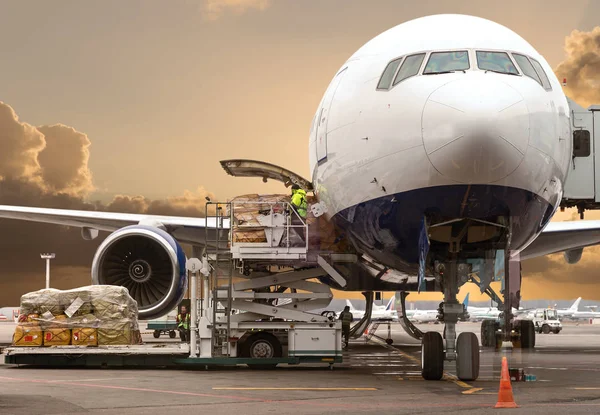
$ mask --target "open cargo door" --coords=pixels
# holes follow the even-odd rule
[[[283,182],[286,187],[296,184],[306,191],[312,191],[313,189],[311,182],[296,174],[282,167],[270,163],[254,160],[234,159],[220,161],[221,165],[229,175],[237,177],[261,177],[265,183],[269,179],[271,179]]]

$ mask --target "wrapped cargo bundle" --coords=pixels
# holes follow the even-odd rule
[[[233,243],[256,243],[267,242],[264,229],[256,229],[261,227],[257,218],[262,212],[267,211],[272,207],[279,213],[286,208],[291,199],[291,195],[280,194],[270,195],[249,194],[232,198],[234,223],[233,230]],[[309,206],[317,202],[315,196],[307,196],[307,203],[309,207],[306,220],[308,226],[309,242],[310,249],[319,249],[324,251],[343,252],[348,251],[348,243],[343,239],[338,241],[339,232],[336,232],[335,225],[324,216],[314,217]],[[303,246],[303,241],[294,232],[290,232],[290,243],[294,246]],[[282,241],[286,240],[285,233]],[[230,211],[225,213],[230,216]]]
[[[31,313],[21,315],[13,340],[14,346],[59,346],[72,344],[89,346],[139,344],[141,340],[137,319],[138,310],[136,301],[130,296],[126,288],[108,285],[96,285],[66,291],[47,289],[22,295],[21,310]]]
[[[232,199],[234,224],[233,231],[234,242],[242,242],[255,243],[266,242],[266,236],[263,229],[255,229],[262,227],[257,218],[262,212],[269,211],[272,207],[277,213],[282,213],[286,206],[286,202],[290,202],[290,196],[282,195],[266,195],[250,194],[236,197]],[[226,212],[227,216],[232,212]]]

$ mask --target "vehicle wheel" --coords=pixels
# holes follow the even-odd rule
[[[494,321],[490,320],[483,320],[481,324],[481,342],[483,347],[496,348],[496,325]]]
[[[161,333],[159,330],[155,330],[153,333],[153,337],[158,339],[160,337]]]
[[[258,332],[247,339],[244,343],[243,352],[247,357],[255,359],[268,358],[276,358],[282,356],[282,346],[278,339],[272,334],[264,332]],[[249,367],[253,369],[259,369],[263,370],[268,369],[274,369],[278,364],[248,364]]]
[[[553,331],[554,333],[555,334],[559,334],[560,332],[561,331],[557,329]]]
[[[460,380],[467,381],[472,381],[477,379],[479,374],[480,364],[479,343],[475,334],[470,332],[464,332],[459,334],[456,345],[457,357],[456,365],[457,371],[457,376]]]
[[[176,337],[176,332],[172,330],[172,331],[169,332],[169,336],[172,340],[173,339]]]
[[[531,320],[520,320],[519,325],[520,323],[521,347],[523,349],[533,349],[535,346],[535,328]]]
[[[421,358],[422,368],[422,377],[426,380],[440,380],[443,375],[444,352],[443,341],[441,334],[437,332],[426,332],[423,337],[422,342]]]
[[[550,333],[550,327],[546,324],[542,326],[542,333],[546,334]]]
[[[393,339],[389,338],[387,339],[386,340],[386,344],[391,345],[393,344]]]

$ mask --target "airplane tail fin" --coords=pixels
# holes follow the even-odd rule
[[[392,296],[388,302],[386,306],[385,310],[388,311],[394,310],[394,304],[395,296]]]
[[[578,311],[579,305],[582,299],[580,296],[572,305],[569,309],[569,311],[574,311],[572,312]]]
[[[350,301],[351,300],[346,300],[346,304],[350,309],[350,311],[356,311],[356,310]]]
[[[469,303],[469,294],[471,293],[467,293],[463,301],[464,306],[467,307],[468,307]]]

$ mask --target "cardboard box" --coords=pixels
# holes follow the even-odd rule
[[[43,331],[43,346],[60,346],[69,345],[71,341],[71,330],[64,328],[51,328]]]
[[[22,325],[18,325],[15,330],[13,337],[13,346],[22,346],[37,347],[42,346],[43,338],[42,334],[42,330],[38,326],[28,325],[24,326]]]
[[[98,336],[97,329],[93,328],[72,328],[71,345],[90,346],[98,346]]]

